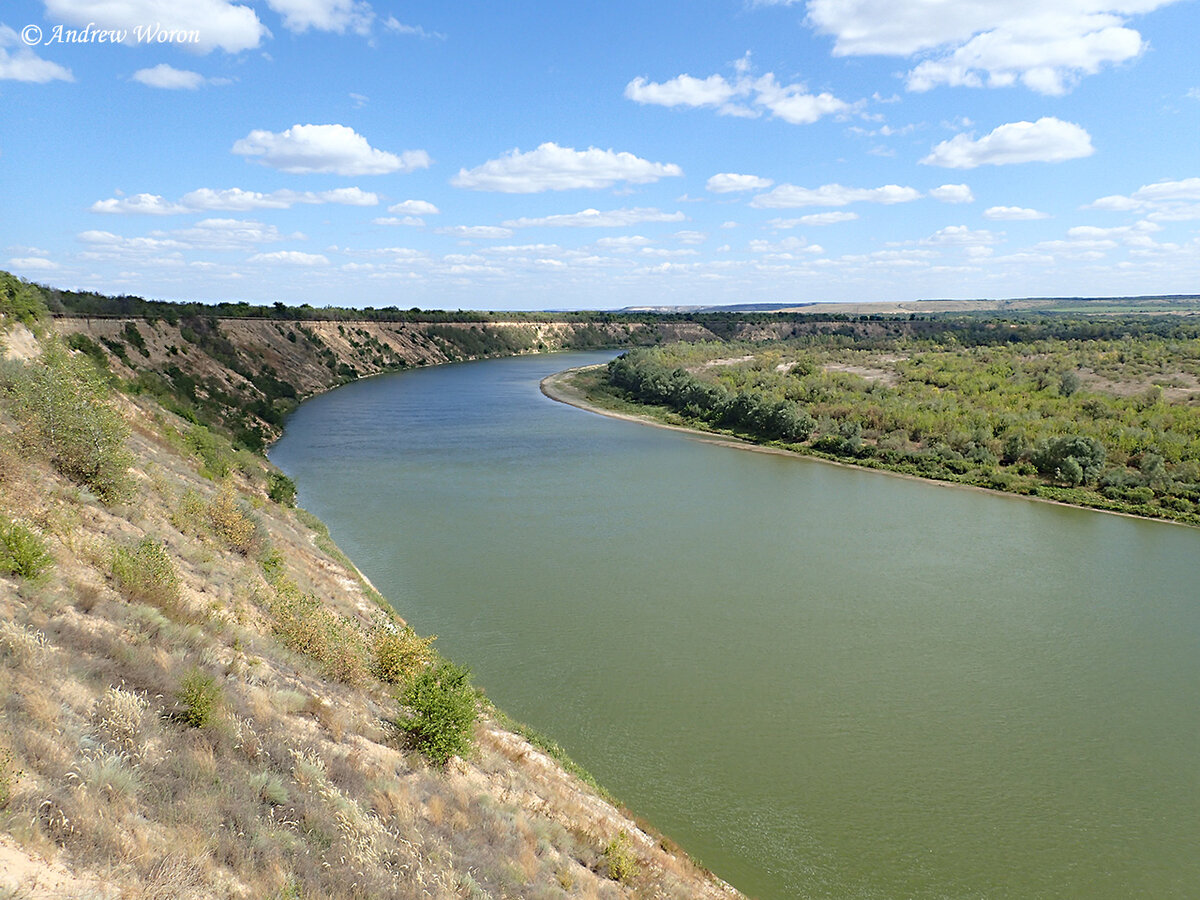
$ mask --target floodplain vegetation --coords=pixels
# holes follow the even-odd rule
[[[969,319],[959,328],[868,337],[833,333],[765,343],[680,343],[628,351],[600,372],[582,373],[575,381],[595,403],[654,415],[661,420],[848,463],[1137,515],[1200,525],[1200,324],[1189,318],[1078,320],[1046,317],[1031,321]]]
[[[562,751],[508,721],[471,682],[469,670],[439,656],[433,641],[402,621],[337,548],[320,522],[295,505],[295,486],[260,455],[234,446],[229,436],[165,410],[152,396],[102,370],[51,332],[37,290],[13,278],[0,284],[0,898],[369,898],[734,897],[739,895],[609,802],[545,751]]]

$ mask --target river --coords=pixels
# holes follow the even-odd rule
[[[441,651],[470,666],[497,706],[555,739],[628,805],[741,890],[758,898],[1160,898],[1197,896],[1200,873],[1200,531],[706,443],[681,433],[606,418],[548,400],[537,389],[542,376],[611,357],[612,353],[520,357],[423,369],[358,382],[302,403],[270,457],[298,482],[301,502],[328,524],[335,539],[420,633],[438,633]]]

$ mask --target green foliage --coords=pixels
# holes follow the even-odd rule
[[[0,572],[16,575],[23,578],[32,579],[39,577],[53,564],[53,560],[40,536],[22,524],[16,521],[0,525]]]
[[[284,506],[291,507],[295,506],[296,492],[296,486],[294,481],[281,472],[272,472],[268,477],[268,495],[271,500]]]
[[[622,831],[614,839],[607,844],[603,852],[607,874],[609,878],[622,884],[629,884],[637,875],[639,871],[635,854],[633,853],[631,840],[626,832]]]
[[[431,664],[435,655],[431,645],[437,636],[421,637],[408,625],[399,626],[390,621],[377,626],[371,634],[372,672],[381,680],[391,684],[405,684]]]
[[[1040,474],[1053,480],[1075,485],[1094,481],[1101,475],[1107,455],[1104,448],[1095,438],[1070,435],[1055,438],[1043,443],[1033,454],[1032,459]]]
[[[66,342],[69,348],[81,352],[92,360],[93,364],[99,369],[108,369],[108,358],[103,349],[87,335],[80,333],[73,333],[67,337]]]
[[[212,723],[223,699],[222,690],[213,677],[197,668],[193,668],[184,675],[176,695],[180,708],[179,719],[189,726],[199,728],[206,727]]]
[[[47,315],[47,309],[42,290],[36,286],[28,283],[7,272],[0,271],[0,316],[32,325]]]
[[[165,545],[149,537],[144,537],[137,544],[130,546],[117,546],[112,553],[111,570],[118,592],[128,601],[148,604],[170,612],[177,609],[181,599],[180,577]]]
[[[293,584],[281,576],[275,581],[275,594],[270,607],[273,618],[273,629],[287,647],[315,660],[329,677],[348,684],[362,684],[369,673],[369,656],[367,644],[354,622],[330,610],[313,595],[303,593]]]
[[[89,360],[71,355],[59,343],[50,343],[39,360],[26,366],[15,387],[15,411],[20,423],[22,438],[33,451],[44,455],[65,475],[89,487],[105,502],[116,502],[128,496],[132,485],[127,472],[133,458],[124,445],[130,431],[121,415],[109,400],[109,388]]]
[[[397,726],[412,735],[423,753],[435,764],[443,765],[454,755],[464,756],[471,746],[473,728],[477,713],[477,695],[470,682],[470,671],[446,660],[435,666],[424,670],[412,680],[402,693],[400,703],[411,711],[411,717],[398,720]]]
[[[184,437],[188,449],[201,461],[200,475],[214,480],[224,478],[229,475],[233,465],[233,451],[227,439],[215,434],[203,424],[191,424]]]

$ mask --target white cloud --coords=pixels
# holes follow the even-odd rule
[[[686,244],[700,244],[705,242],[709,236],[706,233],[693,230],[682,230],[675,233],[674,237],[681,243]]]
[[[200,221],[188,228],[176,230],[168,233],[151,232],[155,236],[183,242],[188,247],[201,249],[230,250],[257,244],[278,242],[287,238],[303,238],[303,235],[296,234],[288,236],[283,234],[274,226],[251,220],[242,220],[222,218],[208,218]]]
[[[267,253],[259,253],[249,257],[248,262],[282,263],[288,265],[295,265],[308,267],[322,265],[329,265],[329,259],[322,254],[311,254],[298,251],[276,251]]]
[[[750,241],[748,245],[750,251],[754,253],[766,254],[773,257],[784,259],[794,259],[796,253],[813,254],[820,254],[824,252],[823,248],[819,245],[809,244],[806,239],[794,236],[785,238],[777,243],[759,239]]]
[[[599,211],[595,209],[586,209],[577,213],[554,215],[538,218],[523,217],[505,222],[506,227],[621,227],[652,222],[679,222],[687,219],[682,212],[665,213],[655,208],[623,208],[609,211]]]
[[[429,39],[446,40],[446,35],[439,32],[432,32],[426,31],[423,27],[410,25],[402,23],[393,16],[389,16],[384,25],[389,30],[401,34],[417,36],[423,39]]]
[[[32,50],[25,46],[16,31],[6,25],[0,24],[0,80],[13,80],[32,83],[45,83],[55,80],[74,81],[73,75],[69,69],[37,56]],[[15,54],[8,53],[7,47],[17,47]]]
[[[435,229],[436,233],[468,238],[485,238],[490,239],[511,237],[513,233],[510,227],[486,226],[466,226],[460,225],[442,227]]]
[[[1031,162],[1057,162],[1089,156],[1094,152],[1089,133],[1078,125],[1052,117],[1043,117],[1034,122],[1022,121],[1001,125],[977,141],[967,134],[960,134],[935,146],[929,155],[920,160],[922,164],[953,168],[969,169],[984,165],[1002,165]]]
[[[993,206],[983,211],[983,216],[988,219],[1006,221],[1017,221],[1036,220],[1049,218],[1049,214],[1034,209],[1011,206]]]
[[[709,191],[715,193],[725,193],[750,190],[762,190],[770,187],[774,182],[770,179],[752,175],[728,173],[719,173],[709,178],[706,186]]]
[[[859,218],[858,214],[851,212],[836,212],[817,213],[789,219],[777,218],[767,221],[769,226],[779,229],[788,229],[800,226],[825,226],[855,220]]]
[[[407,216],[403,217],[378,217],[372,220],[372,224],[392,226],[407,226],[422,227],[425,223],[421,217]]]
[[[579,151],[548,142],[524,154],[517,149],[470,170],[461,169],[451,182],[455,187],[509,193],[525,193],[582,188],[607,188],[619,182],[634,184],[652,183],[664,177],[682,176],[679,165],[651,162],[629,153],[595,148]]]
[[[1149,220],[1141,220],[1133,225],[1104,228],[1093,226],[1076,226],[1068,229],[1067,236],[1074,241],[1095,242],[1119,242],[1132,247],[1155,247],[1156,243],[1150,235],[1162,230],[1163,226]]]
[[[932,3],[921,0],[809,0],[807,21],[819,31],[835,36],[835,56],[879,54],[897,56],[930,55],[908,73],[907,87],[920,92],[941,84],[974,87],[1001,87],[1020,83],[1042,94],[1062,94],[1083,76],[1096,73],[1106,65],[1122,63],[1137,57],[1146,46],[1139,32],[1126,26],[1129,16],[1150,11],[1175,0],[1062,0],[1049,6],[1036,0],[993,0],[965,3]]]
[[[174,215],[188,212],[189,208],[180,204],[167,201],[162,196],[146,193],[140,193],[130,197],[114,198],[95,202],[89,210],[97,213],[124,214]]]
[[[388,207],[388,212],[398,214],[402,214],[418,216],[427,215],[435,215],[440,213],[438,207],[432,203],[422,200],[406,200]]]
[[[842,206],[856,202],[873,202],[887,204],[908,202],[921,198],[921,193],[913,188],[891,185],[870,189],[844,187],[839,184],[827,184],[815,189],[803,188],[789,184],[781,184],[768,193],[756,196],[749,205],[759,208],[789,208],[809,206]]]
[[[8,265],[15,269],[27,271],[48,271],[60,268],[58,264],[48,259],[41,257],[26,257],[24,258],[13,258],[8,261]]]
[[[923,240],[919,243],[931,245],[954,245],[961,246],[993,244],[998,241],[997,234],[985,229],[973,230],[966,226],[946,226]]]
[[[1156,221],[1186,221],[1200,218],[1200,176],[1174,181],[1162,181],[1143,186],[1129,196],[1115,195],[1100,198],[1084,207],[1109,211],[1134,211],[1147,214],[1149,219]]]
[[[975,198],[969,186],[964,184],[945,184],[929,191],[929,196],[941,202],[954,204],[969,203],[974,202]]]
[[[749,73],[749,53],[735,65],[737,74],[732,82],[717,73],[703,79],[684,74],[662,83],[652,82],[640,76],[629,82],[624,91],[624,97],[639,103],[672,107],[713,108],[720,114],[751,118],[761,116],[764,112],[792,124],[811,124],[824,116],[848,112],[852,106],[829,93],[811,94],[803,83],[780,84],[772,72],[754,79]]]
[[[627,235],[616,237],[606,237],[598,239],[595,243],[597,247],[622,251],[626,251],[651,244],[652,242],[649,238],[639,235]]]
[[[405,151],[398,155],[371,147],[365,138],[347,126],[336,124],[324,125],[298,124],[280,133],[257,129],[233,144],[232,153],[259,158],[263,164],[294,174],[330,173],[349,176],[409,172],[419,168],[427,168],[432,162],[424,150]]]
[[[344,33],[348,30],[364,35],[369,33],[374,14],[368,3],[351,0],[267,0],[269,7],[282,16],[284,27],[295,33],[302,33],[310,29],[340,33]]]
[[[112,198],[95,202],[90,208],[91,212],[113,214],[173,215],[204,211],[247,211],[255,209],[287,209],[296,204],[323,204],[327,203],[356,206],[373,206],[379,204],[378,196],[371,192],[365,192],[356,186],[319,192],[301,192],[281,190],[267,194],[235,188],[219,190],[201,188],[184,195],[178,202],[171,202],[158,195],[143,193],[128,197]]]
[[[185,46],[205,52],[218,48],[234,54],[255,47],[270,33],[250,7],[223,0],[189,0],[185,3],[173,0],[45,0],[47,15],[63,22],[80,26],[92,25],[104,29],[123,29],[130,32],[127,44],[135,41],[134,29],[158,26],[165,31],[197,32],[198,42]]]
[[[132,80],[151,87],[174,90],[195,90],[202,86],[206,80],[201,74],[192,71],[176,69],[166,63],[162,63],[154,67],[138,70],[131,76]]]

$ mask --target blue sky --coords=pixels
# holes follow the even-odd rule
[[[614,308],[637,305],[1188,293],[1200,291],[1200,8],[1194,0],[697,0],[686,2],[389,3],[327,0],[7,0],[0,10],[0,266],[46,284],[168,299],[479,309]]]

